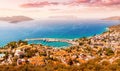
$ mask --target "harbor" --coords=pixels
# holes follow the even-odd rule
[[[25,39],[25,41],[39,41],[52,42],[66,42],[73,45],[77,45],[79,44],[72,39],[66,39],[54,38],[32,38],[30,39]]]

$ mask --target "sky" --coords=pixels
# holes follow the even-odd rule
[[[0,17],[11,16],[17,16],[21,15],[26,16],[37,19],[49,19],[53,18],[58,19],[89,19],[104,18],[114,16],[120,16],[120,0],[0,0]]]

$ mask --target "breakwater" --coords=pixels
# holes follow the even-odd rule
[[[25,41],[37,41],[41,40],[39,41],[52,42],[66,42],[73,45],[77,45],[79,44],[72,39],[65,39],[53,38],[32,38],[30,39],[25,39]]]

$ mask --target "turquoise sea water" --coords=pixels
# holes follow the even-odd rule
[[[73,21],[67,20],[33,20],[35,21],[23,22],[14,24],[12,23],[2,22],[1,20],[0,25],[0,46],[3,46],[7,44],[8,42],[13,41],[23,40],[27,38],[62,38],[73,39],[77,38],[86,37],[92,36],[96,34],[100,34],[105,31],[106,31],[106,28],[112,25],[114,25],[120,22],[118,21],[112,21],[96,20],[71,20]],[[70,46],[70,44],[62,42],[52,42],[36,41],[29,41],[30,45],[32,43],[37,44],[41,44],[49,46],[58,47]]]
[[[29,41],[30,45],[31,43],[34,44],[32,43],[36,44],[40,44],[41,43],[43,45],[50,46],[54,47],[61,48],[72,45],[66,42],[51,42],[39,41]]]

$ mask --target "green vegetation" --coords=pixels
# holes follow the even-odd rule
[[[14,41],[8,43],[5,47],[9,47],[13,49],[19,47],[17,46],[27,45],[29,43],[26,41],[19,40],[18,42]]]
[[[17,47],[17,43],[16,45],[17,42],[13,41],[13,42],[8,43],[7,46],[12,48],[12,49]]]
[[[107,56],[114,55],[114,51],[110,48],[106,48],[105,51],[106,49],[106,54]]]
[[[31,58],[29,57],[35,56],[35,52],[36,54],[37,50],[26,50],[26,57]]]

